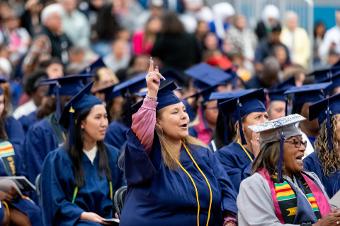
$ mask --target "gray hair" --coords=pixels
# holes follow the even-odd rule
[[[47,6],[42,10],[41,17],[42,24],[45,24],[46,21],[51,15],[56,13],[60,15],[61,17],[64,12],[64,10],[62,6],[58,3],[55,3]]]

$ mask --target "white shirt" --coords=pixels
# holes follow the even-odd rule
[[[31,100],[26,103],[20,106],[14,111],[13,116],[16,119],[18,119],[22,117],[23,116],[29,115],[31,113],[37,109],[37,107],[34,103],[33,100]]]
[[[98,149],[97,146],[94,146],[91,150],[87,150],[83,149],[84,154],[86,155],[93,165],[94,158],[95,160],[96,154]]]
[[[324,39],[320,46],[319,51],[319,55],[324,62],[326,62],[329,50],[331,45],[334,44],[335,44],[335,50],[339,55],[340,53],[340,26],[334,26],[333,28],[329,29],[326,33],[324,37]]]

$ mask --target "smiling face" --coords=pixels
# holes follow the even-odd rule
[[[108,127],[108,120],[106,110],[104,104],[101,104],[93,106],[87,117],[82,122],[81,127],[84,132],[84,139],[92,140],[97,141],[101,141],[104,139],[107,127]]]
[[[284,160],[284,164],[286,172],[288,175],[293,174],[299,172],[303,170],[303,162],[302,160],[306,146],[307,142],[303,140],[301,135],[297,136],[294,136],[287,139],[284,143],[284,156],[283,154]]]
[[[181,102],[179,103],[170,105],[160,110],[157,118],[157,122],[162,129],[166,137],[173,140],[180,140],[184,138],[189,135],[188,131],[189,117],[186,111],[184,104]]]

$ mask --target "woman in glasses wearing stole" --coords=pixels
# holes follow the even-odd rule
[[[296,114],[284,117],[255,126],[249,127],[255,132],[260,133],[260,144],[261,150],[253,165],[253,175],[242,182],[237,200],[239,225],[246,226],[253,226],[257,225],[266,226],[292,225],[317,226],[327,226],[340,224],[340,211],[332,211],[328,201],[328,198],[320,181],[315,174],[307,173],[303,171],[303,164],[302,160],[306,146],[306,141],[303,140],[300,129],[296,125],[297,123],[304,120],[304,117]]]

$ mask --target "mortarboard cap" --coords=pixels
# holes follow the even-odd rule
[[[340,71],[340,66],[339,66],[336,65],[329,68],[322,69],[316,70],[308,74],[308,76],[314,76],[314,81],[317,83],[326,82],[330,81],[331,77],[339,71]]]
[[[112,85],[98,89],[98,90],[93,91],[93,93],[103,93],[105,96],[105,102],[108,103],[108,101],[109,101],[114,98],[113,94],[114,94],[113,90],[116,85],[117,84],[114,84]]]
[[[293,77],[292,77],[272,88],[267,91],[269,98],[270,101],[286,101],[286,99],[284,93],[287,90],[291,88],[296,86],[295,82],[295,78]]]
[[[198,89],[205,89],[209,87],[214,86],[225,84],[229,82],[233,79],[233,76],[228,73],[227,73],[220,69],[209,65],[205,63],[201,63],[191,67],[185,71],[185,74],[194,79],[194,86]]]
[[[157,94],[157,101],[158,103],[156,109],[158,111],[167,106],[181,102],[181,100],[175,95],[174,90],[176,90],[178,87],[174,81],[168,80],[162,80],[160,84],[160,87]],[[143,102],[143,100],[140,101],[136,103],[137,104],[132,105],[132,112],[137,112],[138,110],[141,106]]]
[[[318,101],[326,97],[326,93],[325,92],[331,84],[331,83],[327,82],[329,83],[322,83],[305,85],[298,87],[293,87],[284,92],[284,95],[288,95],[292,94],[294,95],[293,100],[293,112],[291,113],[301,113],[302,106],[306,103],[313,103]]]
[[[88,79],[92,77],[93,76],[88,74],[86,75],[71,75],[53,79],[49,79],[41,81],[39,85],[47,85],[51,86],[49,88],[48,95],[50,95],[54,94],[56,97],[57,102],[56,107],[56,114],[57,118],[60,116],[62,107],[60,101],[60,96],[72,96],[76,94],[78,92],[84,87],[88,80]]]
[[[73,136],[74,132],[75,116],[76,114],[80,114],[87,110],[91,109],[94,105],[102,104],[101,100],[94,96],[90,93],[93,83],[94,82],[92,82],[88,84],[75,95],[71,98],[71,99],[65,106],[59,120],[59,124],[63,127],[68,130],[69,140],[71,143],[69,144],[73,144]]]
[[[294,114],[287,116],[283,117],[273,120],[262,123],[263,124],[248,126],[253,132],[260,133],[260,149],[261,151],[266,144],[278,141],[280,142],[280,151],[278,163],[278,175],[279,181],[282,181],[283,159],[283,146],[284,140],[294,136],[302,135],[302,131],[298,128],[297,124],[305,119],[304,117],[298,114]]]
[[[130,79],[121,83],[115,85],[115,86],[113,89],[112,99],[114,97],[120,96],[118,95],[125,96],[131,94],[137,93],[138,92],[142,89],[146,87],[146,82],[145,78],[147,74],[148,73],[139,73]]]
[[[232,118],[234,122],[239,122],[239,130],[242,144],[247,144],[243,134],[241,119],[245,116],[253,112],[266,112],[265,101],[265,95],[263,89],[251,89],[249,90],[240,90],[235,92],[231,92],[232,96],[227,100],[219,104],[219,107],[223,114],[229,114]]]
[[[340,93],[335,95],[327,98],[315,103],[309,107],[309,120],[314,120],[312,119],[318,118],[319,125],[320,125],[326,120],[328,149],[333,151],[333,144],[332,140],[333,136],[333,132],[331,126],[331,117],[335,115],[340,113]]]
[[[168,68],[170,67],[166,68],[162,68],[160,71],[160,72],[165,79],[174,81],[176,84],[187,85],[188,81],[188,76],[184,74],[184,73],[172,68]]]
[[[106,66],[102,58],[103,57],[99,57],[98,59],[88,66],[82,71],[81,70],[80,74],[85,74],[92,73],[97,69],[102,67],[106,67]]]

